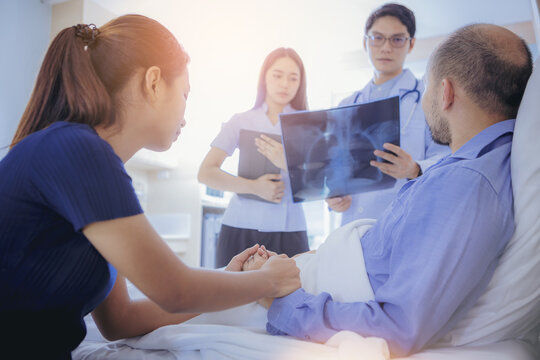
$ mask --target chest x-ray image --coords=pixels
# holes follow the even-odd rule
[[[387,142],[400,146],[399,97],[396,96],[378,101],[323,110],[280,114],[283,142],[294,202],[300,202],[375,190],[391,187],[395,184],[395,180],[369,164],[370,160],[384,161],[372,153],[376,149],[383,150],[383,144]]]

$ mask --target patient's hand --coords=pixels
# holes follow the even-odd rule
[[[262,254],[258,252],[249,258],[243,265],[242,270],[245,271],[257,270],[261,268],[264,263],[268,260],[269,256],[266,252]]]
[[[274,298],[262,298],[257,301],[259,304],[267,309],[269,309],[273,302]]]
[[[256,245],[246,249],[232,258],[228,265],[226,266],[225,271],[242,271],[244,263],[252,256],[258,252],[262,253],[266,253],[266,249],[264,247],[260,247],[257,243]]]

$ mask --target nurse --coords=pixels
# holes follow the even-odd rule
[[[223,127],[212,143],[211,148],[200,166],[198,177],[199,181],[213,188],[236,193],[232,198],[224,214],[216,252],[216,267],[224,267],[237,252],[258,243],[272,251],[290,256],[309,250],[305,218],[301,204],[292,202],[290,183],[285,171],[281,169],[281,174],[265,174],[254,180],[231,175],[221,170],[221,166],[227,156],[232,155],[239,143],[240,130],[244,129],[273,134],[282,135],[278,114],[307,109],[306,80],[303,62],[297,53],[292,48],[278,48],[267,56],[262,66],[259,78],[257,96],[254,107],[249,111],[234,115]],[[278,167],[285,170],[283,148],[278,142],[264,136],[256,139],[256,144],[260,152]],[[254,194],[265,201],[238,196],[238,194]]]
[[[374,154],[388,162],[370,161],[371,165],[378,168],[384,173],[397,179],[394,187],[386,189],[326,199],[331,210],[342,212],[342,225],[359,218],[378,218],[386,207],[394,198],[401,187],[407,180],[418,177],[430,166],[450,151],[448,147],[436,144],[432,140],[431,133],[426,123],[422,108],[419,104],[424,88],[423,82],[416,79],[410,70],[403,68],[406,57],[415,46],[415,16],[411,10],[401,5],[389,3],[377,9],[369,16],[365,26],[364,46],[374,70],[374,77],[364,88],[341,101],[340,106],[369,102],[393,96],[400,96],[400,146],[386,143],[383,149],[376,150]]]

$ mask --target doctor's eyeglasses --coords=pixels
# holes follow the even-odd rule
[[[368,44],[373,47],[382,47],[387,39],[390,44],[393,48],[401,48],[405,45],[407,41],[412,39],[411,37],[407,37],[402,35],[396,35],[389,37],[384,36],[379,34],[373,35],[365,35],[365,37],[368,41]]]

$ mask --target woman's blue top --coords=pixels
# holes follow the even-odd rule
[[[42,358],[69,358],[71,352],[84,338],[86,329],[82,318],[102,302],[111,290],[116,278],[116,270],[107,262],[82,233],[82,229],[90,223],[141,214],[142,210],[122,161],[109,144],[87,125],[57,121],[45,129],[27,136],[9,151],[0,163],[0,321],[9,339],[2,339],[14,346],[24,344],[21,355],[36,353]]]

